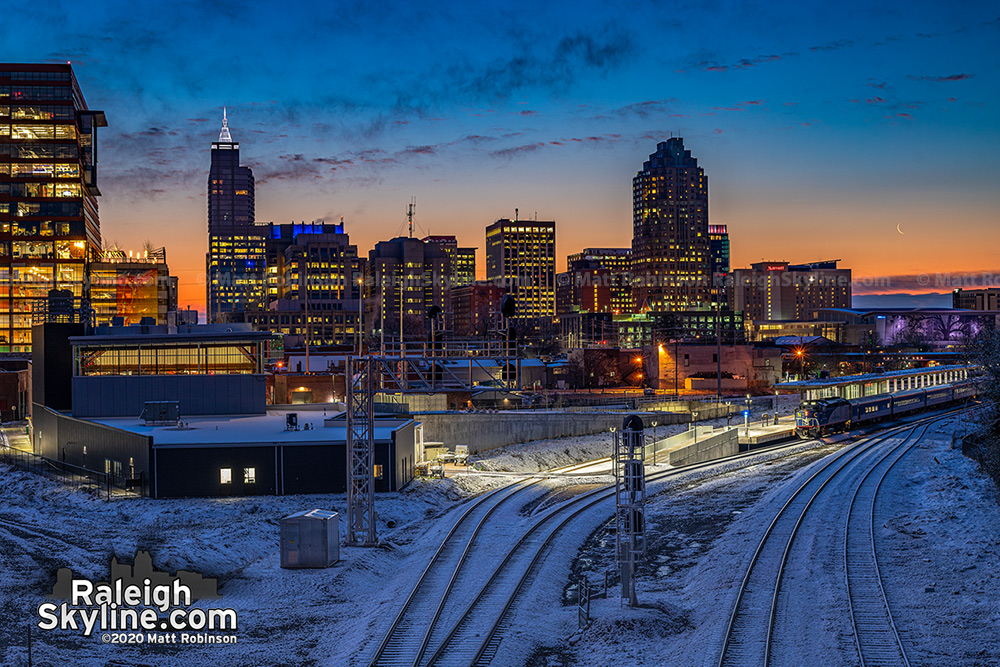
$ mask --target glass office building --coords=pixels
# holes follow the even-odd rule
[[[101,247],[97,198],[97,128],[107,126],[103,111],[89,110],[70,64],[0,64],[0,352],[30,352],[32,322],[45,320],[50,308],[52,291],[59,290],[60,312],[79,312],[87,299],[84,282],[88,263]]]

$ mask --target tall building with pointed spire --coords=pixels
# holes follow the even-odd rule
[[[259,227],[255,226],[254,193],[254,180],[251,168],[240,165],[239,143],[233,141],[228,124],[227,113],[225,109],[219,139],[211,145],[211,164],[207,189],[209,248],[206,258],[207,287],[206,300],[206,313],[208,322],[218,322],[228,313],[264,307],[265,249],[265,236]]]

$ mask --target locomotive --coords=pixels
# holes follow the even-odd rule
[[[847,400],[839,397],[833,397],[804,401],[796,412],[796,436],[803,438],[816,438],[828,433],[849,430],[856,426],[904,415],[976,396],[976,384],[970,381],[963,381],[954,384],[937,386],[924,389],[914,389]]]

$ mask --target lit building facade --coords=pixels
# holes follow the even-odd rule
[[[161,248],[150,254],[134,257],[120,250],[109,250],[102,253],[99,259],[90,263],[88,274],[91,304],[97,325],[110,324],[115,317],[121,317],[124,325],[141,324],[145,318],[153,318],[155,325],[167,324],[167,313],[171,308],[171,280],[166,260],[165,249]]]
[[[962,309],[987,311],[996,311],[1000,310],[1000,288],[992,288],[966,289],[958,288],[953,291],[952,297],[953,302],[952,307],[956,309]]]
[[[731,305],[731,290],[728,286],[727,278],[731,270],[730,253],[730,242],[727,225],[709,225],[708,229],[710,244],[710,272],[712,280],[712,301],[717,303],[723,309]]]
[[[805,264],[793,265],[787,262],[762,262],[753,264],[747,269],[737,269],[733,271],[733,297],[735,310],[743,312],[744,319],[754,322],[769,321],[807,321],[813,319],[813,311],[826,308],[850,308],[852,299],[852,270],[838,268],[839,259]]]
[[[103,111],[89,110],[70,64],[0,64],[0,352],[30,352],[32,319],[43,320],[48,309],[50,290],[58,290],[67,297],[66,310],[79,313],[86,303],[85,282],[87,264],[101,246],[97,198],[97,128],[107,126]]]
[[[500,307],[502,299],[506,292],[501,288],[489,282],[457,287],[452,292],[452,307],[454,315],[454,333],[459,336],[486,336],[489,332],[497,329],[500,324]]]
[[[549,221],[500,219],[486,228],[487,280],[503,288],[516,299],[516,318],[553,317],[556,312],[555,296],[556,284],[555,257],[555,221]]]
[[[260,228],[254,225],[254,178],[250,168],[240,165],[239,143],[233,141],[225,112],[218,141],[212,143],[210,172],[208,182],[208,217],[209,249],[206,259],[207,288],[206,301],[207,318],[210,323],[223,320],[227,313],[264,308],[265,254],[265,239]]]
[[[451,330],[455,327],[451,296],[452,290],[461,281],[468,281],[470,268],[473,276],[475,270],[474,259],[471,268],[468,263],[468,249],[460,249],[450,236],[440,243],[435,236],[422,239],[398,237],[387,241],[379,242],[369,254],[367,272],[372,298],[367,301],[369,308],[369,321],[379,331],[384,326],[387,333],[398,332],[401,319],[405,330],[414,328],[414,322],[424,322],[432,308],[436,308],[440,316],[435,325],[436,331]]]
[[[631,286],[632,264],[632,248],[587,248],[580,252],[568,256],[567,261],[568,272],[573,278],[573,283],[582,282],[576,279],[576,274],[587,271],[604,270],[600,274],[605,283],[601,286],[607,288],[608,310],[593,310],[584,312],[611,312],[616,315],[628,314],[632,312],[632,291]],[[581,299],[585,296],[581,293]]]
[[[357,247],[351,244],[343,225],[318,221],[311,223],[257,224],[258,231],[265,240],[266,270],[266,308],[249,308],[226,315],[226,321],[252,323],[255,328],[285,335],[287,345],[332,345],[353,344],[356,339],[360,317],[359,309],[362,286],[357,283],[364,273],[364,259],[358,257]]]
[[[708,182],[703,169],[685,148],[681,138],[673,138],[659,144],[633,180],[633,233],[632,256],[633,280],[632,288],[636,312],[682,310],[695,310],[711,307],[711,253],[708,224]]]
[[[423,238],[425,244],[431,243],[440,245],[450,262],[449,270],[452,288],[470,285],[476,281],[476,247],[459,247],[457,238],[453,236],[436,235]]]

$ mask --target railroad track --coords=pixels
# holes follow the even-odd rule
[[[855,644],[862,667],[881,665],[899,665],[909,667],[909,662],[889,607],[879,568],[875,540],[875,506],[878,493],[884,480],[895,465],[922,439],[930,425],[923,426],[923,432],[908,445],[903,446],[883,459],[866,473],[852,496],[845,524],[844,543],[845,580]]]
[[[857,616],[852,605],[852,620],[856,644],[864,665],[887,664],[907,664],[885,600],[875,558],[872,524],[875,498],[882,481],[898,460],[921,439],[931,423],[952,417],[951,411],[895,427],[882,434],[862,440],[831,457],[801,483],[780,509],[765,531],[749,563],[728,621],[725,640],[717,663],[719,667],[754,666],[768,665],[771,661],[782,581],[795,537],[813,503],[830,484],[854,484],[844,536],[844,548],[847,590],[857,604]],[[900,443],[887,448],[878,448],[881,443],[899,437]],[[890,655],[894,649],[897,658],[890,663],[881,662],[879,657]],[[859,528],[866,520],[867,534],[860,533]],[[878,604],[882,604],[883,612],[878,613]],[[876,469],[882,474],[872,476]]]
[[[498,497],[504,490],[495,491],[474,503],[456,523],[430,562],[397,616],[370,663],[370,667],[389,666],[427,667],[431,665],[466,665],[488,664],[500,643],[508,614],[517,597],[554,538],[567,523],[600,502],[613,498],[613,486],[604,486],[572,498],[550,508],[535,521],[507,552],[489,575],[463,567],[473,543],[495,508],[513,496],[517,491]],[[805,441],[795,441],[758,449],[722,459],[653,474],[646,479],[648,483],[799,445]],[[582,468],[594,466],[595,461],[578,465]]]
[[[447,602],[458,590],[456,584],[460,576],[470,568],[463,568],[477,538],[491,517],[511,500],[532,486],[544,480],[544,475],[497,489],[475,500],[458,518],[425,568],[400,610],[370,663],[371,667],[408,667],[419,665],[427,647],[431,631],[438,622]],[[558,469],[566,473],[591,467],[601,463],[603,459]]]

